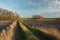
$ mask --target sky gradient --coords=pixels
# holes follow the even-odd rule
[[[16,12],[22,17],[31,17],[33,15],[42,15],[43,17],[50,18],[55,18],[60,17],[60,0],[0,0],[0,8],[6,9],[12,11]]]

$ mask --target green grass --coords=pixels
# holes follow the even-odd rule
[[[18,31],[20,34],[21,40],[27,40],[26,34],[22,29],[19,24],[19,22],[17,22],[18,26],[16,27],[18,27]]]
[[[34,36],[36,35],[33,35],[29,29],[26,31],[24,31],[27,38],[27,40],[39,40]],[[24,27],[28,28],[23,24],[20,25],[24,25]],[[19,23],[22,23],[20,20]]]

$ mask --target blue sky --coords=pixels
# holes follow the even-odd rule
[[[15,11],[22,17],[31,17],[33,15],[41,15],[48,18],[53,18],[60,17],[60,0],[0,0],[0,8],[2,8],[12,11],[16,12]]]

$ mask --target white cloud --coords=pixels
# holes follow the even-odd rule
[[[60,9],[54,8],[46,8],[48,9],[44,9],[43,11],[48,12],[60,12]]]
[[[52,1],[47,5],[50,5],[41,11],[48,12],[60,12],[60,1],[56,0]]]
[[[49,4],[49,7],[52,8],[60,8],[60,1],[56,0],[55,1],[51,1]]]

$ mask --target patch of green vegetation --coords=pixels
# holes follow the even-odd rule
[[[18,26],[16,27],[18,27],[18,31],[20,34],[21,40],[27,40],[26,34],[22,29],[19,24],[19,22],[17,22]]]
[[[28,31],[24,31],[25,34],[27,38],[27,40],[38,40],[31,32],[27,30]],[[20,22],[19,21],[19,23],[20,23]],[[23,30],[23,29],[22,28],[22,30]]]

